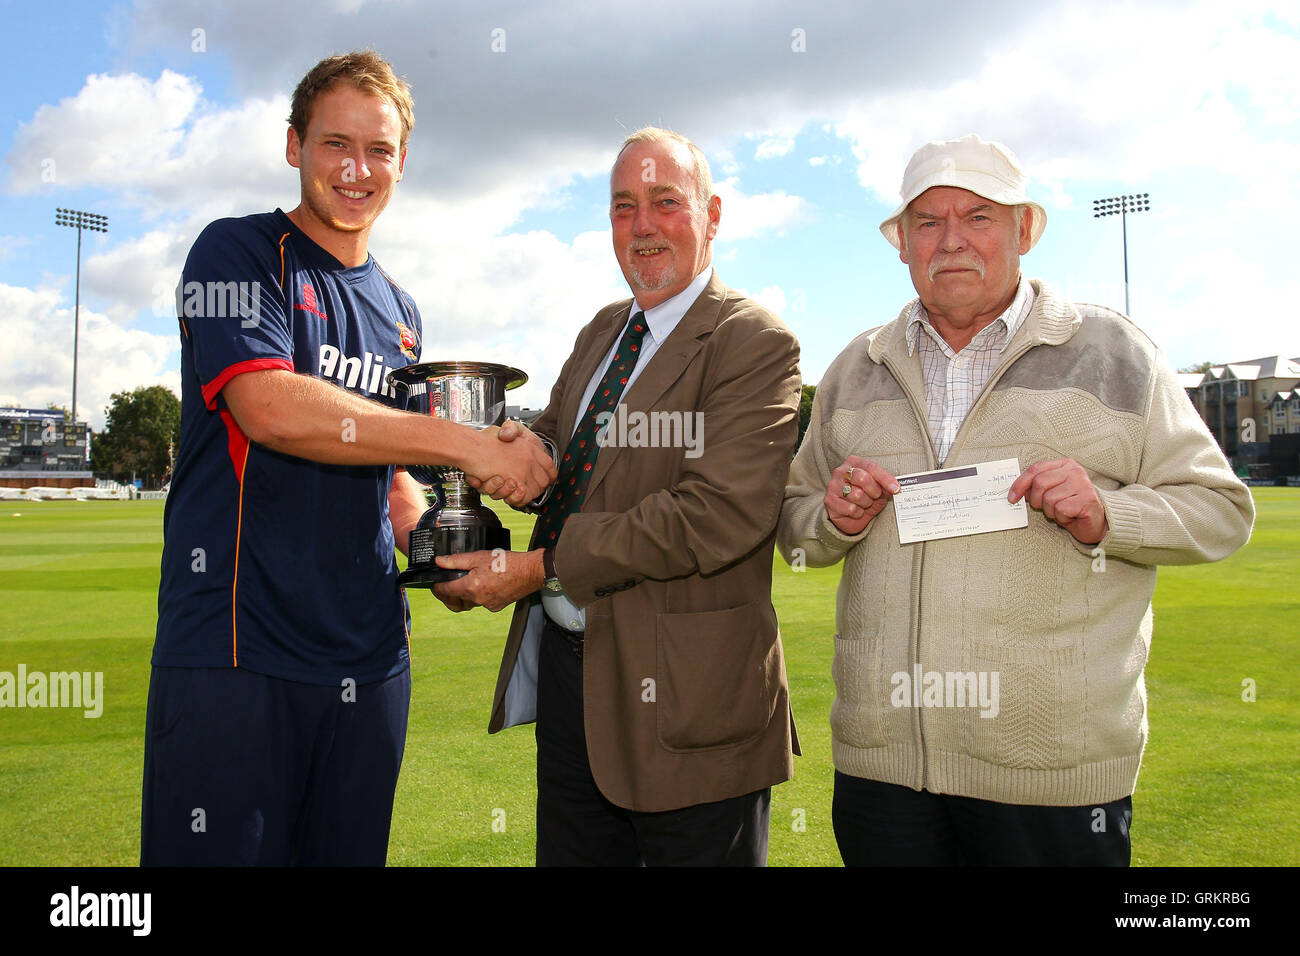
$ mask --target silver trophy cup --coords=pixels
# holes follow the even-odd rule
[[[468,484],[462,471],[443,466],[411,465],[405,469],[424,486],[432,504],[408,535],[408,569],[399,575],[398,582],[401,587],[429,587],[459,578],[469,572],[437,567],[436,556],[510,547],[510,535],[492,510],[483,505],[478,492]],[[408,409],[479,429],[500,424],[505,420],[505,392],[526,383],[528,375],[517,369],[493,363],[452,361],[413,364],[388,373],[388,382],[406,391]]]

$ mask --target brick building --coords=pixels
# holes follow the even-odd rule
[[[1179,375],[1189,396],[1226,455],[1238,469],[1265,462],[1274,457],[1272,445],[1289,446],[1295,442],[1273,441],[1273,436],[1300,435],[1300,358],[1278,354],[1211,367],[1202,375]]]

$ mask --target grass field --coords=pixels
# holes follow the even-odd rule
[[[132,865],[138,860],[142,734],[156,606],[162,511],[161,502],[22,502],[0,511],[0,671],[103,671],[104,714],[89,720],[77,709],[0,709],[0,865]],[[1259,517],[1252,543],[1231,559],[1216,565],[1160,569],[1152,659],[1147,670],[1152,733],[1134,801],[1133,848],[1136,865],[1294,865],[1300,863],[1300,826],[1295,781],[1300,778],[1300,585],[1300,489],[1255,488]],[[394,815],[389,861],[392,865],[528,865],[533,860],[534,742],[529,728],[487,736],[488,711],[509,613],[450,614],[429,595],[413,592],[413,700],[406,752]],[[831,771],[828,717],[834,687],[830,679],[836,567],[795,573],[778,560],[774,588],[804,756],[796,762],[796,777],[772,793],[771,865],[839,865],[830,820]],[[516,542],[525,538],[524,521],[508,516]],[[1242,701],[1245,680],[1254,681],[1256,701]]]

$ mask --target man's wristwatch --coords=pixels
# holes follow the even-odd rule
[[[544,577],[544,589],[549,592],[563,594],[564,590],[558,578],[555,566],[554,548],[544,548],[543,553]]]
[[[565,592],[558,578],[555,565],[555,548],[544,548],[543,553],[544,583],[541,593],[541,600],[545,614],[555,623],[570,632],[585,632],[585,609],[577,608]]]

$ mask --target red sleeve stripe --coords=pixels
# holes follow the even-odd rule
[[[237,480],[242,484],[243,478],[243,471],[246,463],[249,440],[236,421],[230,411],[222,409],[218,412],[226,428],[228,439],[228,451]]]
[[[282,369],[293,372],[294,368],[291,360],[281,357],[254,359],[240,362],[226,368],[215,378],[201,389],[205,404],[209,410],[215,410],[217,397],[224,385],[236,376],[247,372],[270,369]]]
[[[238,667],[237,650],[237,593],[239,561],[242,533],[242,509],[244,485],[244,478],[250,447],[250,443],[229,412],[223,409],[220,414],[227,428],[229,436],[229,451],[239,484],[239,496],[234,568],[232,587],[232,666]]]

